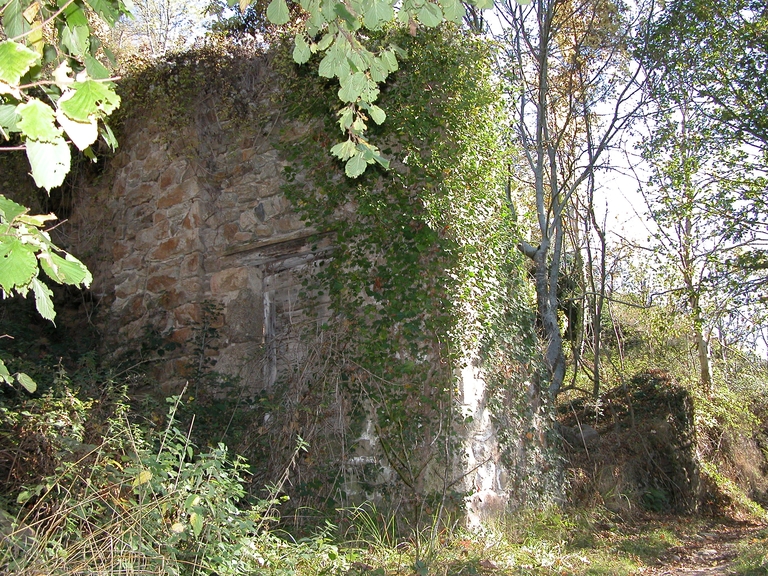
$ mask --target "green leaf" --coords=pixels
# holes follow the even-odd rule
[[[285,0],[272,0],[268,6],[266,14],[269,21],[276,25],[282,25],[287,23],[291,17]]]
[[[102,19],[106,21],[109,26],[112,28],[122,15],[120,10],[115,7],[122,6],[122,2],[118,4],[107,0],[86,0],[86,2]]]
[[[70,169],[70,150],[65,140],[61,138],[51,143],[29,140],[26,144],[26,151],[35,183],[39,187],[43,187],[48,191],[62,184],[66,175]]]
[[[111,83],[101,82],[89,79],[83,82],[75,82],[72,86],[73,90],[68,92],[59,99],[58,106],[72,120],[89,123],[91,115],[110,114],[120,105],[120,98],[115,92]]]
[[[5,382],[10,384],[10,374],[6,366],[2,360],[1,358],[0,361],[0,380],[4,380]]]
[[[61,33],[61,43],[72,55],[82,57],[88,52],[90,31],[87,25],[72,26],[68,25],[62,28]]]
[[[43,142],[53,142],[61,137],[61,129],[55,125],[55,115],[52,108],[38,99],[33,98],[26,103],[19,104],[16,109],[21,119],[18,123],[18,127],[27,138]]]
[[[347,23],[351,30],[357,30],[360,26],[358,19],[349,11],[343,3],[337,1],[333,7],[335,14],[340,18]]]
[[[347,106],[338,113],[340,117],[339,122],[340,129],[344,132],[351,126],[354,118],[354,111],[353,107]]]
[[[355,155],[357,151],[355,143],[349,138],[347,141],[337,144],[331,148],[331,153],[338,158],[343,161],[348,159]]]
[[[443,20],[443,15],[442,11],[438,5],[427,1],[418,12],[419,21],[428,27],[437,27]]]
[[[335,60],[334,55],[329,51],[322,59],[319,66],[318,73],[321,77],[328,78],[333,78],[335,75]]]
[[[335,35],[330,33],[326,33],[317,45],[317,51],[324,51],[331,45],[335,38]]]
[[[387,65],[389,72],[393,72],[398,70],[398,65],[397,58],[393,50],[388,49],[381,53],[381,57],[382,61]]]
[[[340,80],[341,87],[338,93],[340,99],[345,102],[355,102],[360,96],[367,84],[367,77],[361,72],[357,72],[342,78]]]
[[[17,381],[31,394],[37,390],[37,385],[35,381],[25,373],[21,373],[16,374]]]
[[[379,83],[383,83],[386,79],[389,73],[386,65],[380,57],[377,57],[372,59],[370,67],[370,72],[371,78],[374,82]]]
[[[37,261],[33,249],[27,244],[22,243],[18,238],[11,238],[0,243],[0,285],[6,294],[10,294],[17,287],[23,288],[28,286],[37,272]]]
[[[32,280],[31,285],[35,298],[36,309],[41,316],[53,323],[56,315],[52,300],[53,292],[42,282],[36,276]]]
[[[13,85],[19,84],[21,77],[28,72],[31,67],[39,60],[40,56],[35,52],[18,43],[9,40],[0,43],[0,80],[8,84]]]
[[[116,138],[114,134],[109,126],[105,124],[100,128],[100,133],[103,139],[110,147],[114,151],[118,147],[118,143]]]
[[[295,46],[293,52],[293,58],[296,63],[300,64],[304,64],[309,60],[311,56],[311,52],[310,48],[305,39],[303,34],[300,34],[295,37]]]
[[[84,61],[88,75],[92,78],[99,80],[109,78],[111,75],[109,70],[95,58],[89,54],[85,54]]]
[[[23,14],[25,7],[20,0],[11,0],[5,4],[2,13],[2,25],[5,35],[11,40],[20,37],[31,29],[29,24],[24,17]]]
[[[375,105],[371,105],[368,111],[372,120],[377,124],[382,124],[386,118],[386,114],[383,109]]]
[[[0,212],[2,216],[7,222],[11,222],[17,217],[27,212],[27,208],[9,199],[2,195],[0,195]]]
[[[457,0],[442,0],[442,6],[444,15],[446,20],[457,24],[461,24],[466,13],[465,7],[461,1]]]
[[[83,9],[81,4],[73,2],[63,2],[59,1],[60,5],[63,5],[63,12],[67,25],[71,27],[88,27],[89,25],[88,19],[84,10]]]
[[[18,132],[19,130],[17,124],[19,119],[19,115],[16,111],[16,105],[6,104],[2,104],[0,107],[0,126],[6,133],[11,132]]]
[[[472,3],[479,9],[492,9],[494,6],[494,0],[474,0]],[[517,0],[517,3],[524,5],[529,3],[529,0],[522,0],[524,1]]]
[[[363,153],[358,153],[349,160],[347,162],[345,166],[345,172],[348,177],[353,178],[357,178],[365,172],[367,165],[367,163],[364,157]]]
[[[40,264],[46,274],[53,280],[62,284],[75,285],[84,284],[87,288],[92,280],[92,276],[85,265],[72,255],[68,254],[64,258],[52,252],[47,252],[40,255]]]
[[[387,0],[373,0],[367,7],[363,14],[364,22],[366,27],[373,30],[378,29],[381,25],[389,22],[394,19],[394,12],[392,7]]]

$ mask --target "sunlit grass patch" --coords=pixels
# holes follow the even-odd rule
[[[736,574],[743,576],[747,576],[768,575],[768,529],[764,529],[749,540],[741,543],[737,547],[738,553],[733,568]]]

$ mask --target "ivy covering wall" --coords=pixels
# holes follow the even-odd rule
[[[461,411],[460,371],[468,364],[487,381],[488,389],[481,404],[493,412],[502,444],[498,459],[513,476],[501,478],[502,483],[520,488],[516,501],[554,489],[549,475],[541,471],[551,457],[544,447],[540,407],[528,395],[527,376],[536,356],[531,300],[521,255],[515,246],[516,230],[503,190],[505,148],[502,100],[491,73],[492,46],[476,38],[450,29],[419,30],[413,38],[401,31],[382,35],[376,40],[383,46],[393,42],[409,52],[401,70],[383,90],[378,103],[389,116],[383,126],[368,126],[393,166],[387,171],[371,167],[362,177],[353,180],[344,176],[343,166],[326,153],[339,128],[331,122],[327,103],[333,103],[332,86],[315,77],[312,66],[297,70],[292,64],[283,71],[290,114],[315,126],[306,139],[283,150],[289,161],[287,194],[309,225],[333,237],[334,253],[307,286],[320,286],[321,296],[329,297],[335,315],[327,330],[336,334],[334,366],[344,366],[340,381],[359,427],[354,437],[370,440],[360,429],[371,422],[384,459],[363,470],[359,485],[368,495],[384,492],[414,506],[414,519],[431,510],[429,494],[442,501],[472,488],[472,471],[456,465],[465,456],[467,432],[475,416]]]

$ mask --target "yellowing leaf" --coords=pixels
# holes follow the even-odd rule
[[[31,24],[32,24],[35,17],[39,12],[40,6],[37,2],[34,2],[28,6],[22,13],[25,19]]]
[[[175,533],[179,534],[185,531],[185,527],[183,524],[179,522],[175,522],[171,527],[171,530]]]
[[[140,471],[136,478],[134,479],[133,484],[134,487],[139,486],[148,482],[152,479],[152,475],[151,471],[145,469]],[[183,532],[183,525],[182,530]]]
[[[195,536],[198,537],[202,531],[203,525],[203,519],[202,515],[194,511],[190,516],[190,522],[192,526],[193,530]]]

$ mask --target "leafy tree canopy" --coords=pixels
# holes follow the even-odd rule
[[[364,173],[368,165],[377,163],[387,168],[389,163],[376,146],[365,139],[369,120],[379,125],[386,120],[386,112],[376,104],[380,91],[379,87],[398,67],[398,59],[406,54],[395,42],[377,50],[371,50],[367,45],[368,31],[375,31],[395,20],[406,26],[413,36],[420,25],[433,28],[445,21],[460,24],[466,15],[465,5],[459,0],[347,0],[300,0],[293,14],[285,0],[271,0],[266,10],[267,19],[274,25],[288,25],[292,20],[296,30],[294,41],[293,60],[300,64],[308,62],[314,53],[323,54],[318,71],[320,76],[331,79],[336,78],[339,83],[338,97],[343,104],[337,114],[339,127],[347,139],[331,147],[332,154],[345,162],[345,174],[353,179]],[[493,0],[470,0],[470,4],[480,9],[493,8]],[[250,0],[240,0],[240,7],[243,11],[250,4]]]

